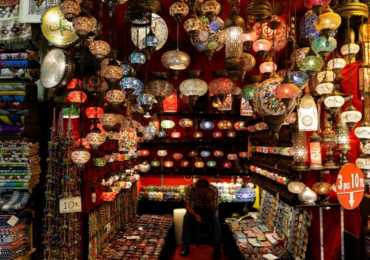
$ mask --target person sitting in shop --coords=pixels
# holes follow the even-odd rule
[[[183,242],[183,247],[181,255],[186,257],[189,253],[189,247],[192,241],[199,241],[200,234],[200,230],[204,228],[209,232],[207,237],[211,238],[214,249],[213,255],[214,259],[218,259],[220,255],[221,228],[218,216],[218,192],[217,188],[209,183],[207,179],[200,178],[197,182],[187,187],[185,193],[185,206],[187,211],[184,217],[183,226],[183,234],[182,238]]]

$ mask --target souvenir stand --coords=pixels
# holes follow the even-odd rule
[[[353,0],[120,0],[13,0],[0,3],[0,259],[94,260],[105,259],[177,259],[186,186],[203,177],[218,189],[219,197],[219,215],[222,225],[223,257],[231,259],[363,259],[369,255],[370,105],[370,37],[369,2]]]

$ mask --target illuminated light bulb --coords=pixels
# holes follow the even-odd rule
[[[262,63],[261,63],[259,67],[259,70],[261,74],[273,73],[274,72],[277,70],[277,65],[272,61],[266,61]]]
[[[253,49],[256,53],[263,52],[268,52],[270,51],[272,47],[272,43],[269,41],[265,39],[259,39],[254,42],[252,47]]]

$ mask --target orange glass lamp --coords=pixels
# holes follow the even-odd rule
[[[313,169],[322,169],[322,159],[320,137],[315,131],[311,137],[310,144],[310,168]]]
[[[176,113],[178,109],[178,98],[176,93],[174,93],[164,98],[162,104],[163,108],[163,112],[172,113]]]
[[[81,168],[82,167],[90,160],[91,156],[89,152],[85,149],[81,147],[79,147],[71,152],[71,159],[77,166]]]
[[[285,100],[286,99],[293,99],[298,97],[301,93],[301,92],[300,88],[296,85],[292,83],[281,83],[275,90],[275,96],[279,99]]]
[[[73,90],[68,93],[66,98],[68,102],[77,104],[81,104],[87,101],[87,96],[85,92],[81,90]]]
[[[85,111],[85,114],[88,119],[95,119],[100,118],[102,117],[104,113],[104,109],[100,107],[96,107],[92,106],[91,107],[87,107]]]
[[[269,52],[271,50],[272,46],[272,42],[268,40],[264,39],[259,39],[254,42],[252,47],[254,51],[255,52],[259,55],[263,56]]]
[[[329,8],[328,7],[327,11],[319,15],[318,19],[316,23],[316,30],[328,36],[334,36],[341,23],[341,16],[338,14],[334,12]]]

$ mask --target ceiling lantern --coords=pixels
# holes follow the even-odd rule
[[[240,58],[243,52],[243,44],[241,34],[242,36],[243,30],[241,27],[237,26],[231,26],[226,29],[225,48],[225,52],[226,62],[230,64],[237,64],[240,60]]]
[[[163,98],[170,95],[174,92],[174,88],[173,84],[166,80],[162,79],[157,79],[150,81],[147,86],[147,92],[157,97]]]
[[[190,56],[185,52],[184,52],[177,49],[175,50],[171,50],[164,53],[161,58],[161,61],[164,67],[168,69],[177,71],[180,70],[185,70],[190,64]]]
[[[71,103],[81,104],[87,101],[87,96],[85,92],[81,90],[71,90],[73,91],[69,91],[67,95],[66,100]]]
[[[318,31],[323,33],[328,36],[334,36],[341,23],[341,16],[333,11],[329,7],[325,13],[320,14],[316,22],[316,28]]]
[[[91,33],[95,32],[97,29],[97,20],[93,17],[83,16],[79,16],[73,19],[73,26],[75,30],[75,31],[79,36],[84,37]]]
[[[201,9],[202,13],[208,16],[212,17],[216,16],[220,13],[221,9],[221,4],[215,0],[207,0],[201,4]]]
[[[104,143],[106,139],[106,135],[99,130],[100,129],[95,128],[88,133],[85,138],[86,140],[92,148],[96,150],[97,149]]]
[[[70,156],[72,161],[79,167],[82,167],[90,160],[91,156],[89,152],[81,147],[78,148],[72,151]]]
[[[67,20],[72,21],[73,18],[79,16],[81,12],[81,8],[79,2],[75,0],[66,0],[61,3],[60,8],[62,12]]]
[[[333,37],[329,37],[321,36],[314,39],[311,44],[311,47],[314,52],[319,55],[324,55],[331,52],[335,50],[337,46],[337,42],[335,38]]]
[[[113,105],[118,105],[124,102],[125,98],[125,93],[120,89],[112,89],[108,91],[107,91],[105,95],[105,100],[109,103]]]
[[[101,40],[95,40],[91,42],[88,47],[91,53],[98,59],[102,59],[109,55],[110,51],[111,53],[111,48],[109,44],[105,41]]]
[[[296,85],[292,83],[282,83],[275,89],[276,93],[275,94],[278,99],[287,100],[297,98],[301,93],[301,92],[300,88]]]
[[[135,77],[130,77],[130,76],[128,77],[123,77],[120,82],[119,84],[121,88],[121,89],[125,90],[127,95],[130,96],[132,95],[137,96],[141,95],[141,94],[143,91],[144,87],[144,83],[139,79]]]
[[[173,94],[167,96],[163,99],[162,106],[163,108],[163,112],[168,113],[176,113],[178,109],[178,98],[176,93],[173,93]]]
[[[224,77],[220,77],[222,78],[217,78],[212,80],[208,85],[209,93],[210,96],[225,95],[232,93],[233,88],[234,84],[232,80],[228,78]]]
[[[120,65],[120,63],[118,60],[114,59],[110,59],[107,65],[103,64],[102,63],[102,68],[101,70],[102,76],[110,82],[114,83],[119,81],[123,76],[123,70]]]
[[[324,66],[324,62],[322,58],[319,56],[312,53],[311,54],[309,53],[308,55],[301,60],[298,60],[297,63],[299,69],[305,72],[319,72],[322,68]]]
[[[260,73],[263,74],[269,74],[273,73],[277,70],[277,66],[272,60],[268,60],[260,64],[259,69]]]
[[[129,55],[129,59],[130,63],[134,66],[137,66],[145,64],[146,60],[146,57],[144,53],[139,51],[134,51]]]
[[[259,39],[254,42],[252,47],[254,52],[256,52],[258,54],[262,54],[267,53],[271,50],[272,46],[272,44],[269,40],[263,39]]]
[[[318,7],[325,6],[329,5],[329,4],[331,0],[305,0],[304,2],[304,6],[308,9],[316,8]]]
[[[88,119],[97,119],[102,117],[104,113],[104,109],[100,107],[94,106],[90,106],[92,107],[87,107],[85,111],[85,114]]]
[[[251,16],[256,17],[254,18],[258,21],[266,20],[269,19],[272,15],[273,10],[272,9],[271,3],[267,0],[252,0],[248,3],[246,13]]]
[[[186,3],[182,1],[180,1],[173,3],[170,7],[169,12],[172,17],[178,22],[180,22],[184,17],[188,15],[189,11],[189,7]]]

